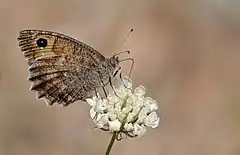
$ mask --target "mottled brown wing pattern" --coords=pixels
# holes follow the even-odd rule
[[[94,83],[91,82],[90,75],[99,76],[97,68],[102,61],[105,61],[105,57],[94,49],[87,45],[83,43],[65,35],[59,33],[47,31],[37,30],[22,30],[18,38],[20,47],[25,57],[28,61],[29,67],[29,76],[28,80],[33,82],[31,89],[37,91],[37,98],[45,98],[50,105],[57,103],[61,104],[65,106],[70,104],[77,100],[84,100],[88,97],[92,95],[96,86],[100,86],[100,80]]]

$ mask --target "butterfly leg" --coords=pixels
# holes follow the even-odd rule
[[[94,90],[96,97],[98,97],[99,96],[95,87]]]
[[[124,83],[122,77],[121,66],[119,66],[118,70],[114,73],[113,77],[115,77],[119,71],[120,71],[120,72],[119,76],[121,81],[123,84],[125,88],[127,88]]]
[[[120,70],[121,72],[121,67],[120,65],[113,75],[114,78]]]
[[[132,62],[131,65],[129,72],[129,79],[131,76],[132,71],[134,64],[134,59],[132,58],[126,58],[128,59],[120,60],[120,62],[123,61],[129,61],[130,60]],[[116,72],[115,72],[113,77],[115,77],[119,71],[120,71],[120,72],[119,76],[121,81],[123,84],[125,88],[129,89],[125,84],[123,81],[122,76],[121,68],[120,66]]]
[[[131,89],[127,87],[123,81],[122,77],[122,73],[121,71],[119,75],[121,82],[122,82],[124,87],[128,89]]]
[[[115,95],[120,98],[120,97],[116,92],[113,86],[111,76],[109,76],[109,83]]]
[[[135,62],[133,58],[130,57],[122,60],[119,60],[119,62],[130,61],[131,61],[131,66],[129,71],[129,75],[128,75],[130,79],[133,68]]]
[[[102,89],[106,98],[107,98],[107,94],[104,84],[103,80],[101,78],[102,88]]]
[[[107,97],[107,93],[105,87],[103,86],[102,88],[104,92],[106,99]]]

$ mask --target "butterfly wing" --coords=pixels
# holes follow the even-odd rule
[[[90,78],[90,74],[97,74],[96,69],[101,62],[105,61],[105,57],[100,53],[91,47],[79,41],[65,35],[59,33],[47,31],[37,30],[22,30],[18,38],[19,45],[25,57],[28,61],[29,67],[29,76],[28,80],[33,82],[31,89],[37,91],[37,98],[45,98],[47,102],[51,105],[56,102],[65,106],[77,100],[83,100],[88,97],[93,93],[94,87],[96,87],[96,83],[91,83]]]

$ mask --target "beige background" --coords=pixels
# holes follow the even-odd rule
[[[152,97],[158,101],[160,106],[161,122],[159,128],[148,130],[143,140],[135,139],[126,139],[116,143],[112,151],[112,155],[129,155],[133,154],[144,155],[148,154],[155,155],[240,155],[240,149],[240,29],[240,0],[171,0],[165,1],[157,0],[14,0],[0,0],[0,43],[1,47],[0,72],[0,155],[26,155],[30,154],[39,155],[103,155],[107,146],[110,136],[107,132],[93,129],[94,125],[89,116],[89,106],[80,101],[66,108],[58,106],[47,107],[43,100],[36,100],[35,93],[29,91],[30,84],[26,79],[28,75],[27,64],[17,44],[16,39],[20,30],[34,28],[50,30],[64,33],[83,41],[97,49],[107,57],[116,52],[130,29],[134,27],[134,31],[120,51],[130,49],[136,62],[134,67],[133,78],[134,86],[141,84],[145,85],[148,90],[147,95]],[[126,63],[123,68],[128,69],[129,65]]]

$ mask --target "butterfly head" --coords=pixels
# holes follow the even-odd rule
[[[107,65],[111,74],[114,74],[115,72],[119,67],[119,60],[118,56],[113,56],[107,59],[109,60],[105,61],[107,62]]]
[[[117,68],[119,65],[119,60],[118,56],[114,56],[110,58],[109,61],[111,67],[113,68]]]

